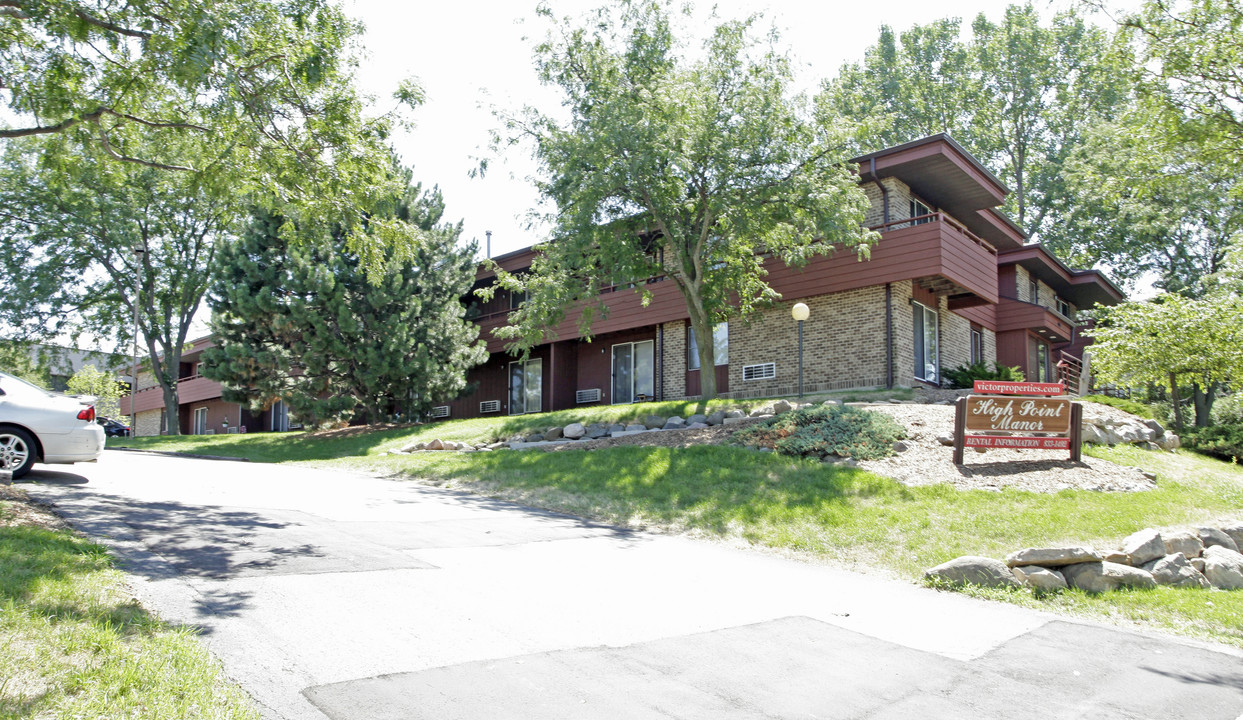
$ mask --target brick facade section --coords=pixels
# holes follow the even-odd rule
[[[162,412],[161,410],[150,410],[137,413],[136,418],[135,436],[155,436],[160,435],[163,429],[160,423]]]
[[[680,400],[686,398],[687,351],[685,321],[674,321],[663,324],[663,372],[662,397],[666,400]]]

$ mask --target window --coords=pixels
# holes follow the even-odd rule
[[[982,329],[974,327],[972,327],[970,332],[971,338],[971,364],[978,364],[984,362],[983,341]]]
[[[509,386],[510,398],[509,413],[512,415],[542,412],[542,359],[530,359],[526,361],[516,361],[509,363]]]
[[[511,291],[509,295],[509,306],[510,310],[519,308],[528,298],[528,294],[524,291]]]
[[[1069,303],[1060,298],[1056,299],[1057,312],[1067,319],[1071,319],[1071,311]]]
[[[1029,282],[1029,302],[1033,304],[1039,304],[1039,285],[1037,280],[1033,278]]]
[[[1035,382],[1050,382],[1051,367],[1049,361],[1049,347],[1045,342],[1031,338],[1029,342],[1029,371],[1035,376],[1028,379]]]
[[[612,347],[612,404],[621,404],[651,400],[654,396],[654,371],[655,367],[654,348],[654,340],[617,344]]]
[[[717,366],[728,365],[729,361],[728,353],[729,345],[728,322],[723,322],[716,325],[713,332],[714,350],[714,361]],[[693,327],[687,327],[688,370],[700,370],[700,363],[698,345]]]
[[[913,221],[912,224],[917,225],[931,222],[935,219],[931,217],[919,217],[930,215],[934,212],[928,205],[912,196],[909,205],[909,217],[914,218],[920,218]]]
[[[929,383],[939,384],[938,329],[938,315],[936,311],[918,302],[914,302],[914,338],[915,354],[914,363],[915,377]]]
[[[271,412],[271,430],[274,432],[283,432],[288,431],[290,427],[288,413],[288,407],[283,401],[279,400],[272,405]]]
[[[192,434],[199,435],[207,434],[207,422],[208,408],[204,407],[200,407],[193,410],[193,423]]]

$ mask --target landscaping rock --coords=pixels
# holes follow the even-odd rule
[[[953,436],[947,435],[942,435],[937,438],[938,443],[944,446],[954,446],[954,440]]]
[[[725,413],[722,411],[717,411],[708,415],[705,420],[706,423],[712,426],[722,425],[725,418]]]
[[[563,436],[566,438],[576,440],[582,438],[586,433],[586,428],[580,423],[571,423],[563,428]]]
[[[693,414],[686,419],[686,424],[691,425],[697,423],[703,424],[707,424],[707,416],[700,414]]]
[[[701,422],[697,422],[686,425],[687,429],[701,429],[711,427],[707,423]]]
[[[507,443],[498,441],[498,442],[491,443],[486,446],[487,449],[494,450],[500,449],[508,447]]]
[[[1143,421],[1143,424],[1154,431],[1156,439],[1162,437],[1166,431],[1161,423],[1154,419],[1148,419]]]
[[[1204,544],[1206,549],[1212,546],[1219,546],[1237,552],[1239,551],[1239,547],[1229,535],[1220,529],[1211,527],[1200,527],[1195,530],[1199,537]]]
[[[1160,532],[1150,528],[1134,533],[1123,540],[1120,551],[1130,556],[1130,565],[1139,566],[1166,555],[1166,548]]]
[[[586,436],[591,439],[598,439],[607,436],[609,433],[608,428],[599,423],[593,423],[586,428]]]
[[[1236,522],[1222,527],[1221,530],[1233,539],[1240,550],[1243,551],[1243,522]]]
[[[421,443],[415,443],[409,444],[399,449],[399,453],[411,453],[416,451],[421,450],[425,447],[425,443],[419,442]]]
[[[444,445],[442,441],[438,439],[434,439],[428,442],[425,449],[430,450],[444,450]]]
[[[1143,566],[1143,569],[1151,573],[1158,584],[1176,587],[1185,587],[1206,589],[1212,586],[1207,578],[1190,563],[1186,556],[1180,552],[1167,555],[1151,561]]]
[[[544,440],[555,440],[563,438],[563,428],[559,427],[553,427],[547,429],[544,435]]]
[[[745,422],[749,418],[741,417],[726,417],[723,422],[724,425],[730,425],[737,424]]]
[[[544,441],[547,438],[542,434],[537,433],[527,436],[526,441],[527,442],[531,443]]]
[[[451,441],[444,441],[442,444],[442,449],[448,451],[455,451],[459,449],[459,443]]]
[[[678,416],[674,416],[667,419],[661,429],[670,430],[682,429],[686,427],[687,421]]]
[[[1011,553],[1006,558],[1006,564],[1011,567],[1031,565],[1037,565],[1047,567],[1058,567],[1081,563],[1101,562],[1102,558],[1098,552],[1089,547],[1072,546],[1068,547],[1040,548],[1028,548]]]
[[[1082,442],[1100,445],[1104,444],[1108,444],[1102,432],[1094,425],[1090,424],[1085,420],[1082,426]]]
[[[645,425],[636,423],[632,423],[625,426],[625,432],[641,432],[647,429]]]
[[[975,556],[963,556],[929,569],[924,574],[926,579],[936,579],[955,586],[967,584],[989,587],[1018,587],[1019,583],[1014,574],[1004,563],[991,558]]]
[[[1168,433],[1156,441],[1158,446],[1162,449],[1171,451],[1179,449],[1181,446],[1181,441],[1179,435]]]
[[[1177,531],[1162,534],[1167,556],[1180,553],[1187,558],[1196,558],[1201,555],[1204,545],[1197,535],[1187,531]]]
[[[747,417],[747,413],[741,410],[737,409],[731,409],[724,412],[724,419],[735,418],[743,418]]]
[[[668,419],[666,418],[655,415],[650,415],[645,418],[644,423],[646,429],[661,429]]]
[[[1127,565],[1133,565],[1132,559],[1129,554],[1119,551],[1114,551],[1105,555],[1103,559],[1104,561]]]
[[[1067,583],[1061,572],[1038,566],[1030,565],[1016,567],[1012,569],[1013,574],[1020,583],[1036,591],[1047,592],[1059,591],[1067,589]]]
[[[1205,560],[1201,557],[1194,558],[1189,558],[1189,562],[1195,569],[1203,574],[1205,570]]]
[[[790,411],[792,408],[791,404],[785,400],[779,400],[772,404],[769,410],[770,414],[778,414]]]
[[[752,418],[760,417],[766,414],[771,415],[768,408],[764,407],[760,407],[755,409],[750,412],[748,416]]]
[[[907,443],[900,441],[895,441],[892,446],[893,451],[898,453],[905,452],[911,448]]]
[[[521,443],[526,441],[526,437],[523,435],[514,435],[509,438],[507,442],[517,442]]]
[[[840,406],[843,404],[841,400],[831,399],[830,400],[826,400],[821,404],[824,406]]]
[[[613,424],[608,427],[608,431],[610,435],[616,432],[622,432],[626,429],[624,425],[620,424]]]
[[[1144,589],[1155,587],[1157,583],[1150,573],[1142,569],[1109,562],[1084,562],[1065,566],[1062,571],[1069,586],[1093,593],[1102,593],[1125,587]]]
[[[1206,546],[1203,553],[1204,569],[1203,573],[1210,583],[1215,587],[1226,590],[1243,589],[1243,555],[1220,545]]]

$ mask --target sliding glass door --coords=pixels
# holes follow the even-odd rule
[[[651,400],[655,398],[655,372],[654,341],[649,340],[638,342],[614,345],[612,349],[612,404],[620,404]]]

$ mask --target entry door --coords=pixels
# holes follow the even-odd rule
[[[208,409],[204,407],[202,408],[196,408],[193,412],[193,434],[198,435],[202,435],[206,434],[207,418]]]
[[[514,361],[509,364],[509,381],[510,398],[509,409],[510,414],[538,413],[542,411],[542,359],[532,359],[525,361]]]
[[[650,400],[654,398],[654,341],[617,344],[612,347],[612,404],[630,403],[640,400]]]

